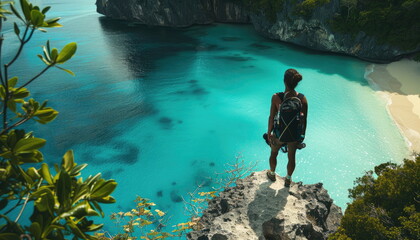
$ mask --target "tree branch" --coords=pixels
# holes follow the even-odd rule
[[[13,207],[6,212],[5,211],[4,215],[8,215],[8,214],[19,206],[23,204],[21,204],[22,199],[20,198],[19,200],[14,207]]]
[[[24,210],[29,199],[30,192],[29,192],[26,197],[26,199],[20,212],[17,217],[15,221],[15,223],[17,223],[21,216]]]
[[[29,25],[27,25],[23,36],[21,40],[20,41],[21,43],[17,52],[13,59],[7,64],[5,64],[5,67],[6,69],[16,61],[20,54],[22,50],[24,45],[27,41],[25,40],[27,33],[29,29]],[[31,35],[32,37],[32,34]],[[7,79],[6,80],[7,82]]]
[[[24,38],[23,40],[25,45],[29,40],[30,40],[33,35],[33,34],[35,30],[35,28],[32,28],[32,29],[29,36],[26,40]]]
[[[13,128],[18,126],[24,123],[30,119],[32,118],[30,117],[26,117],[28,118],[24,118],[17,122],[11,126],[9,126],[1,131],[0,134],[1,135],[2,135]]]
[[[54,65],[48,65],[47,67],[43,69],[40,73],[35,76],[30,80],[23,85],[16,89],[16,91],[17,91],[25,87],[40,76],[50,68]]]
[[[24,41],[28,31],[29,27],[29,25],[27,25],[23,36],[21,41],[19,42],[21,43],[17,52],[13,59],[7,64],[4,65],[4,74],[3,85],[5,89],[5,94],[3,110],[3,131],[8,128],[7,115],[7,103],[9,99],[10,94],[9,96],[8,79],[8,67],[16,61],[16,60],[19,56],[22,50],[25,43]]]
[[[2,46],[4,38],[3,34],[2,33],[2,25],[3,21],[1,17],[0,20],[0,65],[1,67],[2,52]],[[4,82],[1,68],[0,66],[0,78],[1,84],[4,86],[5,85]]]

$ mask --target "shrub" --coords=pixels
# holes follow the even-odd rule
[[[416,156],[416,160],[404,160],[403,165],[398,165],[391,163],[385,163],[375,167],[375,171],[368,171],[364,176],[357,178],[355,187],[349,190],[349,197],[353,199],[352,203],[348,205],[338,231],[328,238],[332,240],[352,239],[356,240],[361,239],[420,239],[420,214],[418,210],[420,201],[420,156]],[[376,179],[373,175],[377,175]]]
[[[114,203],[115,199],[110,196],[116,186],[116,181],[101,179],[101,173],[83,180],[79,175],[87,165],[83,164],[78,165],[74,160],[73,151],[67,151],[64,155],[60,165],[55,164],[55,174],[52,173],[47,163],[41,163],[45,159],[40,150],[45,144],[46,140],[35,137],[33,132],[28,132],[23,129],[16,129],[26,122],[32,120],[42,124],[46,124],[54,120],[59,113],[48,106],[46,101],[41,103],[32,98],[28,99],[30,93],[27,87],[48,70],[55,67],[73,75],[73,72],[60,66],[72,58],[76,51],[77,43],[69,43],[60,51],[56,48],[51,48],[48,40],[43,49],[43,55],[37,55],[46,65],[38,74],[28,80],[21,82],[17,76],[13,76],[9,68],[18,58],[36,30],[46,32],[45,28],[60,27],[59,18],[46,19],[46,14],[51,7],[42,8],[32,4],[26,0],[20,0],[21,12],[17,10],[11,2],[0,1],[0,50],[3,45],[2,23],[9,14],[14,14],[22,23],[21,27],[14,22],[14,30],[19,46],[13,58],[0,67],[0,87],[1,109],[0,114],[2,121],[0,135],[0,239],[11,240],[27,238],[36,240],[41,239],[65,239],[65,235],[71,235],[73,239],[98,239],[88,233],[100,229],[103,224],[96,224],[88,217],[104,215],[100,203]],[[29,209],[33,213],[27,222],[22,223],[22,214]],[[8,3],[10,10],[4,9]]]

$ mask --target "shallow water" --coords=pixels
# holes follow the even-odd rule
[[[54,68],[30,87],[34,97],[39,100],[49,99],[51,106],[60,111],[59,118],[47,126],[32,124],[27,125],[40,137],[47,139],[48,143],[43,152],[48,163],[58,163],[67,149],[74,149],[77,162],[90,164],[83,176],[102,172],[105,178],[115,178],[119,185],[115,192],[118,203],[104,207],[107,213],[128,210],[135,206],[131,203],[137,195],[152,199],[160,208],[172,215],[172,223],[184,221],[183,203],[176,200],[194,190],[196,185],[226,168],[225,164],[233,161],[238,154],[249,164],[258,161],[256,170],[268,169],[269,150],[261,136],[266,131],[271,95],[282,90],[282,75],[287,68],[296,68],[304,77],[297,90],[306,95],[309,103],[308,126],[305,149],[297,152],[297,164],[293,179],[308,184],[322,182],[338,206],[346,208],[348,189],[352,187],[354,179],[378,164],[387,161],[400,162],[409,152],[396,126],[388,115],[384,104],[364,78],[366,62],[343,56],[322,54],[305,50],[258,36],[250,25],[225,25],[197,26],[185,29],[155,28],[140,26],[133,27],[121,22],[109,20],[96,13],[94,3],[78,0],[58,4],[53,1],[36,1],[53,6],[50,16],[62,16],[64,28],[49,30],[49,34],[37,33],[12,71],[23,79],[33,75],[43,66],[36,56],[47,39],[60,48],[72,40],[78,43],[77,56],[64,66],[76,72],[76,78]],[[9,30],[3,50],[9,58],[16,47],[11,41],[13,35]],[[277,172],[283,177],[286,172],[286,155],[280,154]]]

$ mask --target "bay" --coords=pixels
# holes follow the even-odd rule
[[[72,1],[34,1],[42,6],[51,5],[50,17],[62,16],[63,28],[49,30],[47,34],[37,32],[16,64],[11,68],[11,72],[23,80],[39,72],[44,65],[36,56],[48,39],[59,48],[72,41],[79,43],[76,56],[64,66],[77,74],[73,77],[57,69],[51,70],[29,87],[33,97],[39,101],[47,99],[61,115],[49,125],[29,124],[24,126],[48,141],[43,151],[48,164],[59,163],[63,154],[69,149],[74,149],[77,163],[89,163],[88,168],[83,172],[84,177],[101,171],[104,178],[115,178],[119,185],[114,193],[118,203],[104,207],[106,213],[132,210],[137,195],[151,199],[162,210],[172,217],[171,224],[185,221],[184,204],[178,200],[202,183],[213,185],[207,178],[224,171],[238,156],[248,164],[257,163],[255,171],[268,169],[269,149],[261,137],[266,131],[271,95],[283,90],[283,72],[289,68],[296,68],[304,77],[297,90],[306,95],[309,103],[308,126],[305,149],[298,151],[296,169],[292,179],[307,184],[322,182],[337,205],[344,209],[349,201],[347,189],[352,187],[355,179],[378,164],[389,161],[400,163],[408,154],[408,149],[396,126],[387,113],[384,103],[364,78],[367,62],[348,57],[311,51],[261,37],[248,25],[217,24],[178,29],[138,26],[106,18],[96,13],[94,1],[76,0]],[[5,32],[6,41],[3,48],[6,59],[10,59],[17,47],[11,30]],[[279,154],[277,173],[285,177],[287,160],[285,154]],[[106,230],[114,231],[111,223],[106,216]]]

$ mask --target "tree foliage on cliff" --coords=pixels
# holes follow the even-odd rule
[[[398,165],[391,163],[385,163],[375,167],[375,171],[368,171],[364,176],[357,178],[355,187],[349,190],[349,197],[353,199],[352,203],[348,205],[338,231],[329,237],[329,240],[346,240],[350,239],[357,240],[362,239],[377,240],[382,239],[420,239],[420,156],[416,156],[416,160],[404,160],[403,165]],[[373,177],[376,173],[377,178]]]
[[[105,216],[99,204],[116,202],[110,195],[116,187],[116,181],[102,179],[100,174],[83,179],[79,176],[87,164],[76,164],[72,150],[65,153],[60,165],[54,164],[55,171],[51,171],[47,163],[40,163],[45,159],[40,149],[45,145],[46,140],[35,137],[34,133],[20,129],[24,123],[32,120],[42,124],[46,124],[54,120],[59,112],[47,106],[47,101],[39,102],[32,98],[28,99],[31,92],[26,88],[30,85],[48,70],[52,68],[57,68],[73,75],[71,71],[60,66],[72,58],[76,52],[77,44],[73,42],[66,45],[60,50],[50,47],[50,41],[46,43],[38,57],[45,63],[45,67],[31,78],[26,79],[15,76],[10,67],[15,64],[27,44],[38,30],[44,32],[46,28],[61,27],[58,22],[60,18],[45,18],[50,7],[41,8],[25,0],[20,0],[20,10],[16,9],[12,2],[0,1],[0,62],[4,63],[0,68],[0,115],[1,119],[0,136],[0,239],[5,240],[28,239],[38,240],[45,239],[65,239],[68,234],[74,239],[98,239],[88,234],[101,228],[103,224],[96,224],[88,217],[93,216]],[[3,59],[1,52],[3,45],[2,23],[12,13],[20,23],[14,23],[13,28],[18,48],[13,56],[9,59]],[[24,215],[30,218],[22,220]],[[29,65],[25,68],[32,69]]]
[[[400,47],[405,50],[415,49],[420,43],[420,0],[340,0],[341,14],[332,21],[333,28],[341,32],[350,33],[355,35],[362,31],[369,35],[376,37],[380,43],[385,43]]]
[[[315,9],[324,5],[330,2],[332,0],[305,0],[300,3],[297,3],[294,10],[295,14],[308,18],[310,18],[312,14]]]
[[[236,1],[240,1],[244,3],[252,11],[261,11],[269,21],[274,22],[277,20],[277,13],[283,10],[284,5],[291,3],[292,8],[294,14],[308,18],[311,16],[315,8],[317,8],[325,4],[330,2],[332,0],[234,0]]]

